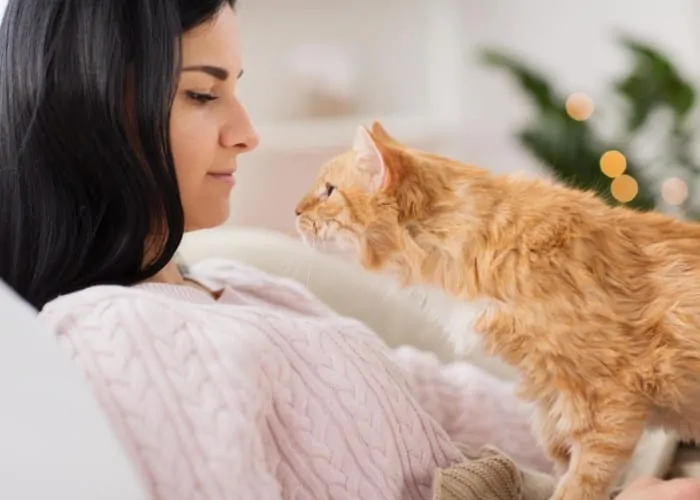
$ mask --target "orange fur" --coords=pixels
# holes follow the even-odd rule
[[[439,288],[467,304],[486,299],[492,306],[477,318],[475,328],[487,350],[518,368],[522,375],[521,395],[537,402],[537,425],[544,447],[564,474],[553,499],[605,499],[647,425],[667,427],[687,438],[700,438],[700,226],[655,213],[644,213],[607,205],[594,195],[540,180],[491,175],[488,171],[401,145],[375,123],[370,131],[360,127],[354,148],[323,165],[314,190],[298,204],[298,229],[306,238],[336,241],[355,249],[362,264],[370,270],[395,274],[403,286],[421,285]]]

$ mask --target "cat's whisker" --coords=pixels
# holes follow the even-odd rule
[[[308,266],[307,264],[306,280],[305,285],[307,288],[309,287],[311,274],[312,266],[311,262],[309,262]]]
[[[286,266],[287,275],[291,277],[299,282],[308,288],[310,283],[311,273],[313,265],[313,259],[306,262],[302,261],[300,262],[298,261],[293,264]]]
[[[315,227],[314,231],[308,240],[308,244],[314,251],[318,252],[319,242],[320,240],[317,232]],[[310,262],[306,269],[306,276],[305,285],[307,288],[309,287],[313,265]]]

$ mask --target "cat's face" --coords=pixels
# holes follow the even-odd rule
[[[359,160],[353,151],[348,151],[332,159],[323,165],[311,190],[301,199],[296,208],[297,219],[296,228],[307,244],[314,246],[318,243],[333,243],[344,249],[355,249],[361,234],[366,228],[371,204],[372,192],[368,189],[365,177],[357,164]]]
[[[357,249],[364,234],[377,214],[378,207],[376,199],[380,194],[384,173],[383,158],[370,132],[363,128],[359,128],[356,135],[353,148],[333,158],[322,166],[313,187],[297,205],[297,229],[307,243],[313,245],[317,243],[333,243],[344,249]]]
[[[297,229],[308,244],[330,243],[345,250],[349,250],[366,262],[369,253],[373,255],[369,260],[386,260],[402,250],[401,233],[405,225],[420,217],[422,211],[429,210],[430,200],[420,175],[420,153],[403,146],[394,139],[376,122],[370,131],[362,127],[358,128],[352,149],[333,158],[322,167],[313,187],[297,205]]]

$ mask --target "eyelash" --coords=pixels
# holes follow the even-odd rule
[[[190,99],[194,101],[198,104],[203,105],[209,102],[213,101],[217,99],[217,97],[210,94],[193,92],[194,91],[187,91],[186,94]]]

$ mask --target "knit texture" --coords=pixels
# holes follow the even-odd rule
[[[549,500],[554,493],[558,482],[553,475],[518,465],[510,458],[495,447],[486,445],[478,454],[470,452],[468,448],[460,446],[464,455],[462,461],[444,469],[439,467],[435,473],[433,500]],[[622,486],[617,486],[608,496],[612,500],[624,491]]]
[[[441,364],[435,357],[408,347],[391,350],[359,321],[338,316],[299,284],[231,261],[210,260],[193,267],[191,276],[210,288],[223,291],[218,300],[192,287],[146,283],[135,287],[99,286],[61,297],[47,305],[39,316],[52,328],[85,374],[127,450],[139,468],[154,499],[431,499],[434,471],[460,463],[462,456],[454,441],[477,447],[492,442],[518,461],[543,470],[550,469],[529,428],[532,407],[515,399],[512,384],[494,378],[467,363]]]
[[[463,461],[445,469],[438,469],[435,474],[433,500],[548,500],[554,492],[557,481],[552,475],[525,468],[519,468],[511,459],[494,447],[485,447],[478,456],[466,452]]]

